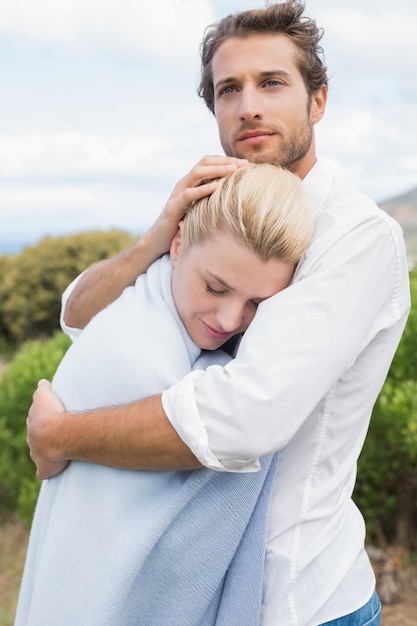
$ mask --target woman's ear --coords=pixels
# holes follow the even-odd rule
[[[172,266],[175,267],[177,261],[181,253],[182,233],[183,221],[180,221],[178,230],[176,234],[172,240],[170,248],[170,261]]]

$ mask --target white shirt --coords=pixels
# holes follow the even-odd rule
[[[274,450],[281,451],[271,508],[267,550],[262,626],[315,626],[357,610],[370,599],[376,583],[364,546],[365,528],[363,518],[351,499],[356,477],[356,463],[365,438],[373,405],[382,386],[405,324],[410,305],[407,262],[401,228],[363,194],[338,184],[317,164],[303,181],[316,217],[316,230],[313,241],[298,269],[292,286],[260,305],[256,316],[241,343],[236,359],[224,368],[214,366],[203,372],[194,372],[162,394],[164,408],[174,427],[203,465],[222,471],[255,471],[259,456]]]
[[[317,164],[303,181],[316,217],[315,236],[291,286],[260,305],[256,316],[241,343],[236,359],[224,368],[214,366],[203,372],[194,372],[162,394],[164,408],[174,427],[203,465],[222,471],[256,471],[258,457],[273,450],[281,450],[271,507],[267,549],[262,626],[315,626],[357,610],[368,601],[375,587],[374,575],[364,548],[365,528],[363,518],[351,499],[356,476],[356,462],[365,438],[373,405],[383,383],[404,327],[410,306],[408,270],[401,228],[363,194],[338,184]],[[63,294],[62,327],[72,337],[78,332],[66,326],[63,320],[66,302],[78,279]]]

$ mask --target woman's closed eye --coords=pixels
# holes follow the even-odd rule
[[[227,293],[227,291],[225,290],[217,290],[213,289],[207,282],[206,287],[206,289],[207,293],[208,293],[215,296],[221,296]]]

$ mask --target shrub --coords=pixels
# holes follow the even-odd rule
[[[61,296],[67,285],[82,271],[94,262],[112,256],[133,243],[133,236],[123,231],[114,230],[107,232],[95,231],[55,238],[46,237],[36,246],[26,248],[19,254],[0,258],[0,335],[4,344],[13,343],[15,346],[28,339],[50,336],[53,331],[59,327],[59,317],[61,305]]]
[[[366,443],[358,463],[358,482],[355,492],[355,498],[367,521],[369,538],[378,543],[396,543],[408,549],[416,547],[417,499],[417,381],[394,382],[388,378],[375,405]]]
[[[401,545],[407,549],[417,549],[417,384],[416,379],[417,363],[417,274],[414,270],[410,275],[412,306],[408,321],[385,383],[374,408],[369,431],[358,465],[358,477],[354,498],[366,518],[369,540],[379,543],[393,543]]]
[[[51,379],[70,343],[69,338],[60,331],[56,331],[49,340],[36,340],[25,342],[8,365],[0,382],[0,508],[13,510],[17,509],[26,522],[30,522],[40,483],[35,475],[35,466],[30,458],[26,442],[26,418],[38,380],[44,378]]]

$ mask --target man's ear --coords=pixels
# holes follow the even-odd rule
[[[181,253],[182,235],[183,221],[180,221],[178,231],[172,240],[170,248],[170,261],[172,266],[175,267],[177,261]]]
[[[324,115],[327,101],[327,87],[323,84],[315,93],[312,97],[310,115],[311,124],[315,124],[320,121],[323,116]]]

